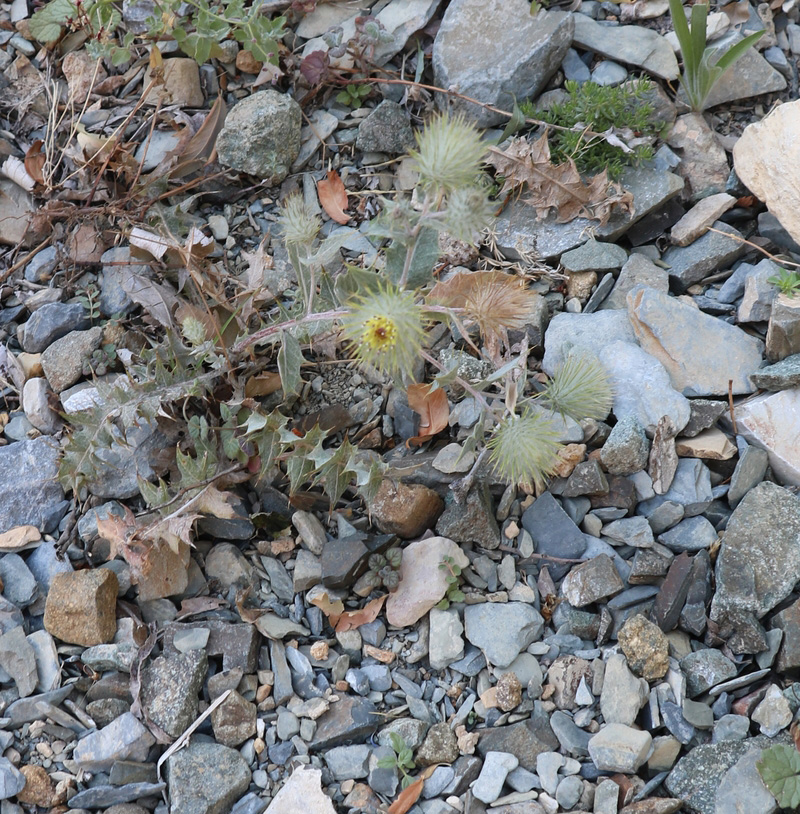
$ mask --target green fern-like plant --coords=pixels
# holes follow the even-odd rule
[[[622,134],[624,140],[635,137],[638,143],[629,152],[605,139],[589,136],[580,130],[553,130],[548,134],[552,161],[559,163],[572,159],[580,172],[589,175],[606,170],[612,179],[618,178],[626,166],[639,164],[653,157],[652,142],[662,133],[663,125],[654,119],[654,106],[650,99],[655,90],[652,81],[644,77],[615,87],[602,86],[592,82],[581,84],[571,79],[565,82],[566,99],[553,105],[547,110],[538,109],[531,101],[521,103],[520,108],[523,115],[567,128],[580,127],[600,134],[609,130]]]

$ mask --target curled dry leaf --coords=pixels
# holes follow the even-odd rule
[[[250,398],[268,396],[282,388],[280,374],[275,372],[265,372],[254,376],[250,377],[245,384],[245,397]]]
[[[449,413],[449,406],[446,394],[441,388],[432,389],[432,384],[410,384],[407,390],[409,406],[420,415],[419,430],[419,435],[409,439],[408,443],[420,444],[448,427]]]
[[[169,286],[155,282],[137,274],[129,274],[124,277],[120,284],[123,289],[133,301],[144,308],[153,319],[165,328],[174,329],[174,312],[181,301],[173,289]]]
[[[146,252],[156,259],[161,259],[170,246],[170,242],[163,237],[139,227],[134,227],[131,231],[129,241],[131,245]]]
[[[401,792],[389,808],[386,814],[406,814],[420,797],[424,781],[430,777],[438,766],[443,764],[435,764],[425,768],[411,784],[401,791]]]
[[[329,171],[326,179],[320,180],[317,185],[320,202],[328,215],[337,223],[346,224],[351,217],[342,211],[348,207],[347,193],[341,178],[336,171]]]
[[[18,158],[14,156],[9,156],[2,165],[2,171],[4,175],[26,191],[30,192],[34,189],[36,181],[28,172],[24,163]]]
[[[335,625],[335,632],[338,633],[356,629],[362,625],[367,624],[375,620],[380,612],[388,596],[387,594],[370,601],[363,609],[355,611],[350,611],[342,613]]]
[[[182,599],[179,613],[175,620],[178,620],[202,613],[217,610],[222,607],[226,607],[228,603],[224,600],[216,597],[204,596]]]
[[[21,394],[26,379],[24,371],[22,367],[12,352],[8,350],[5,345],[0,344],[0,381],[7,383],[7,385],[12,385]]]
[[[46,162],[46,154],[42,151],[43,145],[43,140],[37,139],[30,147],[27,151],[24,160],[25,168],[30,176],[38,183],[44,183],[43,169]]]
[[[622,189],[620,185],[609,181],[606,170],[584,182],[572,160],[559,165],[551,164],[549,144],[546,133],[532,143],[523,138],[515,139],[505,151],[491,146],[488,160],[506,179],[501,193],[508,192],[525,185],[528,193],[524,201],[537,210],[537,218],[544,219],[555,209],[557,222],[564,223],[579,217],[598,220],[601,225],[606,223],[615,207],[620,211],[633,214],[633,197],[631,193]]]

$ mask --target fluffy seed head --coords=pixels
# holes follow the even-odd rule
[[[460,116],[450,116],[445,114],[433,118],[416,137],[418,149],[410,151],[418,166],[421,184],[447,192],[462,187],[474,184],[478,178],[487,148],[476,128],[468,123]]]
[[[424,337],[424,322],[422,308],[414,302],[414,293],[400,290],[386,283],[357,300],[343,321],[344,334],[359,361],[391,376],[410,374],[421,349]]]
[[[609,379],[598,359],[589,353],[580,353],[573,351],[566,358],[555,372],[549,384],[540,396],[554,412],[561,413],[579,421],[586,418],[601,420],[606,418],[611,409],[613,400],[613,390]]]
[[[297,193],[289,196],[284,204],[279,221],[285,243],[289,246],[310,246],[321,227],[321,220],[317,216],[310,214],[306,208],[301,195]]]
[[[551,418],[545,413],[530,409],[518,416],[510,416],[499,423],[487,444],[490,451],[490,461],[494,468],[495,473],[501,480],[530,488],[542,489],[547,478],[552,475],[558,462],[558,452],[561,447],[555,426]]]
[[[493,208],[482,187],[470,185],[454,189],[447,197],[445,226],[448,232],[455,238],[471,244],[475,243],[480,232],[491,224],[493,219]]]

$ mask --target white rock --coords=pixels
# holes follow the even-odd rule
[[[50,407],[48,397],[51,391],[45,378],[31,378],[24,385],[22,395],[22,406],[28,420],[34,427],[44,434],[53,434],[61,425],[60,419],[55,411]]]
[[[597,769],[604,771],[617,771],[629,774],[636,772],[648,757],[652,743],[652,738],[650,734],[619,723],[611,723],[604,727],[589,740],[588,746],[589,754]]]
[[[430,612],[429,653],[431,668],[435,670],[442,670],[452,662],[461,658],[464,652],[463,625],[460,620],[458,612],[454,609],[442,610],[434,608]]]
[[[386,617],[390,624],[399,627],[412,625],[431,610],[445,595],[447,588],[446,578],[450,572],[438,566],[444,562],[444,557],[451,557],[457,565],[463,568],[469,565],[469,560],[457,544],[445,537],[434,537],[413,543],[404,549],[400,572],[400,583],[398,589],[389,595],[386,605]]]
[[[777,106],[766,118],[747,126],[733,149],[735,171],[743,183],[759,198],[778,219],[795,241],[800,241],[800,145],[796,136],[800,129],[800,99]]]
[[[301,766],[295,770],[274,798],[267,809],[265,814],[297,814],[301,812],[305,814],[337,814],[329,797],[321,789],[321,770],[305,766]]]

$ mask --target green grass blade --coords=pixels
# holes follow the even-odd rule
[[[678,39],[684,64],[684,72],[688,73],[695,69],[696,65],[691,52],[691,33],[686,19],[681,0],[669,0],[670,11],[675,32]]]
[[[747,50],[757,42],[763,35],[765,31],[760,31],[749,35],[726,51],[726,52],[716,63],[716,67],[720,68],[723,72],[741,58]]]
[[[691,18],[691,48],[695,64],[699,65],[704,53],[706,49],[707,31],[707,19],[708,7],[707,3],[697,3],[692,7]]]

